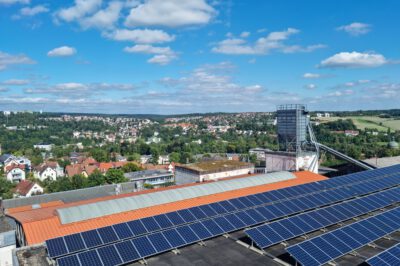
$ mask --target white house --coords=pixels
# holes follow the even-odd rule
[[[14,194],[14,197],[29,197],[33,195],[42,194],[43,194],[43,188],[39,185],[28,180],[23,180],[25,181],[22,181],[16,186]]]
[[[64,176],[63,169],[57,162],[45,162],[35,168],[33,172],[35,178],[39,179],[39,180],[43,181],[46,179],[52,180],[56,180],[59,177]]]
[[[4,169],[11,165],[25,165],[25,169],[31,169],[31,162],[28,158],[24,157],[16,157],[12,155],[10,155],[2,164],[4,167]]]
[[[34,148],[47,151],[51,151],[53,147],[53,144],[49,144],[41,143],[39,144],[37,144],[33,146]]]
[[[26,179],[25,170],[25,165],[18,165],[12,164],[14,165],[8,165],[5,169],[6,176],[7,180],[11,181],[12,182],[20,182]]]

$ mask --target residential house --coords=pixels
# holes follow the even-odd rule
[[[43,189],[39,184],[32,182],[28,180],[24,180],[17,184],[17,185],[15,188],[14,193],[14,197],[29,197],[33,195],[43,194]]]
[[[25,180],[26,176],[25,171],[25,165],[21,164],[10,164],[5,167],[5,172],[7,180],[11,181],[12,182],[20,182],[24,180]]]
[[[359,131],[357,130],[345,130],[344,133],[346,136],[357,136],[359,135]]]
[[[52,144],[42,143],[40,143],[32,146],[36,149],[44,150],[50,152],[52,149],[54,145]]]
[[[39,166],[35,167],[33,171],[34,177],[42,181],[46,179],[52,180],[56,180],[59,177],[64,176],[63,168],[59,166],[58,162],[53,162],[49,161],[41,164]]]
[[[160,157],[159,155],[158,164],[163,165],[169,164],[170,163],[169,159],[169,155],[161,155]]]
[[[140,162],[141,164],[145,164],[150,163],[152,156],[150,155],[141,155],[140,158]]]
[[[28,172],[31,168],[31,162],[28,158],[24,157],[15,157],[17,156],[7,154],[6,156],[7,158],[2,162],[0,162],[4,168],[4,171],[6,167],[10,165],[23,165],[25,166],[25,170],[28,170]]]

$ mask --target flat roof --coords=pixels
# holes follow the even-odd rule
[[[278,189],[318,181],[325,180],[326,177],[306,171],[293,173],[295,178],[290,179],[278,182],[249,187],[202,196],[167,203],[104,216],[72,223],[62,224],[57,212],[63,208],[83,205],[88,203],[105,201],[110,199],[123,198],[134,195],[149,194],[160,191],[170,191],[173,195],[175,189],[187,187],[201,187],[205,183],[196,183],[185,185],[149,190],[121,195],[104,197],[78,202],[68,203],[56,206],[51,206],[39,209],[8,213],[8,216],[12,217],[22,224],[28,245],[43,243],[46,240],[52,238],[98,228],[124,222],[188,208],[201,205],[239,197]],[[233,179],[243,179],[244,182],[249,176]],[[219,183],[223,181],[207,182],[208,183]],[[252,176],[257,178],[257,175]]]
[[[163,169],[155,169],[153,170],[146,170],[133,172],[125,173],[124,176],[132,181],[136,180],[140,180],[144,179],[153,178],[164,176],[173,175],[173,173],[167,170]]]
[[[246,162],[231,160],[216,160],[214,161],[204,161],[196,163],[176,166],[176,169],[181,168],[197,172],[200,174],[229,171],[232,170],[245,168],[250,167],[254,167],[254,165],[250,163]]]

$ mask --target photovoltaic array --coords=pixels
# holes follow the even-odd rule
[[[397,201],[399,191],[395,189],[378,192],[399,185],[400,167],[396,166],[358,173],[327,180],[237,198],[145,218],[66,236],[47,240],[46,243],[50,257],[56,258],[59,265],[91,265],[99,261],[106,265],[117,265],[127,263],[223,234],[253,226],[335,203],[376,192],[383,193],[378,197],[372,195],[354,200],[353,204],[365,205],[364,212],[368,212],[379,206],[384,206],[386,199],[390,202]],[[341,203],[343,208],[351,208],[352,204]],[[336,217],[340,220],[353,215],[361,215],[356,212],[345,217]],[[386,197],[383,203],[381,196]]]

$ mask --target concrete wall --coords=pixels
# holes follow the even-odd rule
[[[175,172],[175,176],[176,184],[180,185],[181,184],[186,184],[190,183],[207,181],[214,180],[236,176],[243,175],[245,175],[249,173],[254,173],[254,167],[248,167],[250,168],[246,168],[228,171],[212,173],[208,174],[201,175],[194,173],[193,173],[186,171],[182,171],[178,168],[176,168]]]
[[[286,171],[292,171],[296,170],[296,158],[293,156],[284,155],[280,154],[276,153],[278,154],[266,154],[266,166],[267,172]]]
[[[250,167],[248,168],[240,169],[222,172],[214,173],[210,174],[200,175],[200,181],[203,182],[203,181],[216,180],[223,178],[226,178],[236,176],[249,174],[254,172],[254,167]]]
[[[12,250],[17,247],[14,245],[10,245],[12,246],[1,247],[0,250],[0,266],[12,266],[13,264]]]

